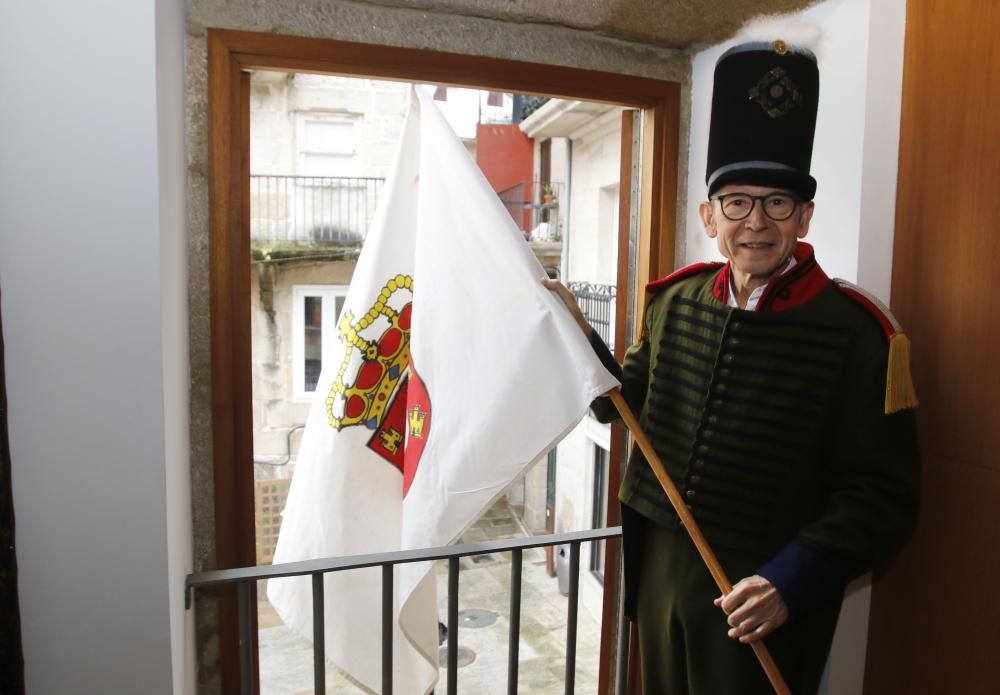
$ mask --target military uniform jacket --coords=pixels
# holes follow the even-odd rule
[[[771,281],[754,313],[727,306],[729,265],[696,265],[650,286],[642,340],[628,350],[624,360],[622,390],[710,544],[755,555],[763,565],[792,548],[809,549],[845,570],[844,581],[869,569],[899,545],[915,521],[919,499],[919,467],[913,412],[909,407],[887,414],[886,385],[890,341],[875,312],[827,277],[816,263],[810,245],[799,243],[796,268]],[[663,526],[680,523],[638,447],[631,454],[618,498],[624,505]],[[607,421],[615,415],[609,401],[601,399],[593,406],[598,418]],[[638,559],[630,556],[626,527],[626,588]]]

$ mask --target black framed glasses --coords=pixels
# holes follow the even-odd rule
[[[801,201],[795,196],[789,193],[777,192],[761,196],[754,196],[744,193],[736,193],[721,194],[712,199],[719,201],[723,216],[732,221],[739,221],[747,218],[751,213],[756,201],[760,201],[763,212],[766,216],[775,221],[783,221],[792,216]]]

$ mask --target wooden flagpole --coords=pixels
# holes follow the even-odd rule
[[[608,394],[621,415],[624,422],[642,451],[686,530],[723,595],[729,594],[733,587],[700,529],[641,426],[619,390],[616,389]],[[763,642],[759,641],[750,644],[777,695],[791,695],[788,687],[777,666]]]

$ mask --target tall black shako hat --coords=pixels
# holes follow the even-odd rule
[[[760,42],[748,43],[732,47],[719,58],[715,70],[706,180],[710,196],[724,184],[736,182],[791,189],[807,200],[813,199],[817,181],[809,174],[818,104],[819,78],[816,58],[809,50],[791,47],[779,40],[772,43]]]

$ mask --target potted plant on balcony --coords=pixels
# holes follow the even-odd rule
[[[542,192],[543,204],[548,205],[553,205],[556,201],[556,197],[552,185],[545,185]]]

